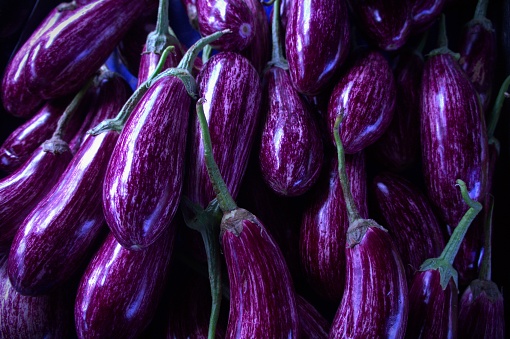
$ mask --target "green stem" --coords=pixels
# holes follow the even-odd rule
[[[446,31],[446,22],[445,15],[444,12],[441,16],[440,26],[438,40],[438,47],[429,53],[428,56],[432,56],[444,54],[450,54],[457,60],[461,59],[459,53],[453,53],[448,47],[448,41]]]
[[[339,127],[341,122],[343,118],[343,112],[336,117],[334,128],[334,136],[337,150],[338,162],[338,171],[341,185],[347,209],[347,212],[350,224],[359,219],[362,219],[354,202],[354,201],[347,176],[345,165],[345,154],[342,142],[341,141],[339,133]]]
[[[212,47],[210,45],[206,45],[203,49],[202,54],[202,63],[205,64],[209,59],[212,53]]]
[[[477,20],[486,18],[486,15],[489,1],[487,0],[479,0],[476,7],[474,16],[474,20]]]
[[[217,197],[218,202],[221,209],[224,213],[235,210],[237,206],[229,192],[227,187],[221,175],[218,167],[214,159],[212,145],[207,120],[204,113],[203,106],[204,99],[202,98],[197,101],[196,108],[201,130],[202,137],[204,145],[204,154],[207,170],[212,184]]]
[[[231,30],[227,29],[225,30],[219,31],[207,36],[200,39],[191,46],[185,54],[179,63],[177,67],[178,68],[186,70],[191,73],[193,66],[194,61],[200,52],[206,45],[210,44],[218,39],[225,34],[231,33]]]
[[[488,138],[491,139],[494,135],[497,124],[498,123],[503,104],[506,96],[506,92],[510,85],[510,76],[507,76],[502,85],[500,89],[492,110],[490,118],[488,125]]]
[[[484,247],[482,260],[480,265],[479,274],[479,280],[485,280],[490,281],[491,279],[492,265],[491,267],[492,261],[492,220],[494,205],[494,197],[489,194],[487,200],[488,208],[484,224]]]
[[[170,36],[169,26],[168,11],[168,0],[159,0],[158,14],[157,19],[155,30],[148,34],[146,44],[146,51],[155,53],[160,54],[169,46],[171,41],[173,37]]]
[[[425,46],[428,39],[428,37],[429,31],[427,30],[422,34],[422,38],[421,38],[419,43],[415,50],[416,53],[420,55],[423,55],[423,51]]]
[[[275,0],[273,8],[272,25],[272,60],[268,63],[272,66],[276,66],[284,69],[288,69],[288,63],[284,56],[283,47],[280,36],[280,16],[281,0]]]

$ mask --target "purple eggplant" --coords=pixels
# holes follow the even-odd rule
[[[195,0],[181,0],[181,2],[186,11],[188,18],[191,27],[198,31],[199,30],[198,21],[197,1]]]
[[[370,40],[381,49],[387,51],[395,51],[402,47],[407,41],[412,31],[412,4],[410,1],[396,0],[371,0],[365,1],[347,0],[353,13],[358,21],[357,27],[364,31]]]
[[[244,0],[250,9],[254,18],[254,24],[253,28],[255,33],[252,42],[241,52],[247,59],[248,58],[261,76],[265,67],[270,59],[271,53],[271,39],[269,22],[263,5],[257,0]]]
[[[329,334],[329,338],[403,338],[408,314],[407,284],[402,259],[388,231],[372,219],[365,219],[361,217],[356,206],[351,190],[345,167],[345,154],[340,135],[339,128],[342,116],[335,119],[334,134],[338,157],[338,168],[340,181],[349,223],[346,235],[345,249],[346,259],[346,276],[343,296],[332,323]]]
[[[464,214],[467,208],[459,192],[454,190],[456,178],[465,181],[471,191],[469,193],[472,199],[481,202],[486,196],[488,165],[488,140],[485,120],[477,94],[473,86],[451,53],[444,49],[447,45],[446,34],[442,28],[440,44],[441,48],[431,52],[425,63],[421,89],[421,144],[423,171],[428,196],[437,209],[442,222],[446,225],[449,236]],[[460,283],[462,287],[474,278],[476,271],[476,264],[481,245],[480,241],[482,230],[481,224],[476,220],[462,244],[462,249],[456,259],[456,268],[460,276]]]
[[[230,29],[233,33],[224,36],[214,42],[211,46],[222,51],[241,51],[247,47],[251,43],[255,36],[255,22],[256,18],[253,14],[250,7],[242,0],[196,0],[196,6],[198,14],[198,22],[199,32],[204,36],[209,35],[221,30]]]
[[[426,259],[439,256],[445,246],[445,242],[442,229],[427,198],[415,184],[401,176],[388,172],[378,173],[373,181],[373,185],[378,206],[390,233],[395,241],[402,258],[406,272],[407,280],[410,285],[415,272]]]
[[[349,222],[341,186],[338,175],[338,162],[336,157],[330,156],[319,181],[313,189],[313,193],[304,208],[300,231],[300,261],[309,285],[323,298],[332,302],[339,303],[342,297],[345,278],[345,248],[346,234]],[[346,170],[350,179],[352,193],[362,216],[368,217],[366,177],[364,153],[359,153],[346,157]]]
[[[90,262],[81,279],[78,289],[74,311],[77,334],[79,338],[136,338],[148,325],[154,316],[166,282],[168,278],[168,269],[174,242],[175,227],[167,227],[160,238],[144,251],[130,251],[117,242],[113,234],[109,234],[97,253]]]
[[[479,95],[482,106],[483,112],[487,112],[491,102],[492,89],[495,77],[497,53],[497,41],[496,32],[492,23],[486,16],[488,0],[479,0],[475,13],[475,17],[464,26],[460,42],[459,54],[460,54],[459,64],[473,84],[476,90]]]
[[[8,262],[8,273],[15,290],[25,295],[42,295],[54,290],[72,278],[76,272],[91,256],[97,242],[105,229],[105,222],[101,199],[104,176],[111,154],[119,135],[115,130],[95,136],[88,136],[81,147],[52,190],[33,209],[21,224],[11,247]],[[116,73],[108,72],[97,79],[101,92],[93,106],[103,119],[114,117],[128,98],[131,90],[127,82]]]
[[[25,84],[31,92],[45,99],[49,99],[69,94],[83,86],[86,80],[92,76],[106,60],[132,23],[137,19],[148,5],[148,0],[137,1],[129,0],[105,0],[91,2],[83,6],[77,6],[53,29],[48,30],[39,37],[31,49],[25,71],[26,75]]]
[[[434,23],[439,18],[447,0],[411,0],[412,6],[412,34],[423,32],[430,28]]]
[[[347,154],[357,153],[366,147],[372,144],[382,136],[388,127],[393,117],[396,99],[396,85],[392,71],[388,62],[379,50],[369,49],[360,52],[356,57],[353,65],[344,72],[333,90],[329,101],[327,122],[330,139],[334,144],[334,125],[336,117],[341,114],[343,115],[340,132],[342,142]]]
[[[258,73],[246,58],[235,52],[220,52],[209,59],[197,77],[197,83],[199,96],[206,99],[204,109],[208,122],[217,163],[231,193],[236,198],[244,174],[248,164],[249,157],[255,137],[256,128],[260,120],[261,86]],[[190,133],[190,146],[192,151],[188,157],[187,174],[185,194],[189,199],[205,208],[214,197],[215,193],[209,179],[203,155],[204,151],[204,146],[200,136],[200,126],[195,114],[190,125],[194,126]]]
[[[413,51],[405,50],[399,53],[394,71],[394,75],[396,86],[396,98],[395,109],[392,121],[384,134],[374,144],[374,152],[378,160],[387,167],[395,171],[401,171],[410,167],[416,163],[420,156],[420,139],[416,132],[420,127],[420,117],[419,113],[420,101],[420,89],[424,60],[419,48]]]
[[[7,274],[7,263],[6,257],[0,258],[0,292],[2,296],[0,304],[0,338],[69,338],[75,335],[73,318],[68,316],[72,313],[72,304],[67,301],[75,298],[71,295],[75,291],[67,286],[59,291],[55,293],[37,297],[24,296],[18,293],[12,286]]]
[[[310,303],[303,297],[299,295],[296,295],[296,302],[298,307],[300,330],[300,338],[319,339],[327,339],[330,325],[328,321],[316,310],[314,306]]]
[[[294,3],[286,26],[285,43],[285,51],[289,66],[289,71],[293,86],[301,93],[308,95],[314,95],[320,93],[332,80],[348,56],[350,49],[350,23],[347,5],[345,0],[317,0],[315,1],[298,1]]]

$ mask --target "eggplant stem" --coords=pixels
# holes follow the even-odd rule
[[[507,94],[506,92],[510,85],[510,75],[506,77],[506,78],[501,86],[497,97],[494,104],[489,121],[487,134],[489,139],[494,137],[495,130],[499,119],[503,104]]]
[[[272,36],[272,59],[268,62],[268,67],[274,66],[279,67],[286,70],[288,69],[288,63],[284,56],[283,47],[280,36],[280,16],[281,0],[274,0],[273,12],[271,32]]]
[[[486,213],[486,217],[484,223],[484,244],[483,255],[479,271],[479,279],[489,281],[492,279],[492,229],[493,226],[492,221],[494,205],[494,198],[491,194],[487,194],[487,199],[488,209]]]
[[[339,133],[339,127],[344,115],[343,111],[335,118],[334,131],[334,137],[336,145],[337,150],[338,162],[338,172],[346,206],[349,220],[349,224],[353,224],[353,222],[357,220],[362,219],[356,206],[352,194],[345,167],[345,154],[342,142],[341,141]]]
[[[211,46],[211,45],[207,44],[203,49],[202,54],[202,63],[204,64],[208,61],[211,56],[213,50]]]
[[[171,40],[176,40],[175,36],[171,36],[168,27],[169,27],[168,10],[168,0],[159,0],[157,20],[156,26],[154,31],[150,32],[147,37],[146,46],[147,52],[151,52],[159,54],[167,47],[169,46]]]
[[[486,16],[489,0],[479,0],[477,3],[473,20],[478,20],[486,18]]]
[[[204,98],[200,98],[197,102],[196,107],[197,114],[199,121],[203,143],[204,143],[204,154],[207,170],[220,207],[223,212],[226,213],[237,209],[237,205],[230,194],[226,185],[222,177],[219,169],[215,161],[212,146],[207,120],[205,116],[203,108]]]

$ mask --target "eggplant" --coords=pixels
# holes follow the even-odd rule
[[[197,15],[199,32],[204,36],[212,34],[217,31],[228,29],[232,31],[232,34],[225,35],[213,43],[212,47],[222,51],[241,51],[247,47],[251,43],[255,36],[255,22],[256,18],[253,14],[250,7],[242,0],[196,0]]]
[[[248,162],[258,125],[260,121],[261,107],[260,108],[262,90],[259,76],[256,70],[248,60],[240,54],[232,52],[220,52],[211,57],[204,65],[197,78],[197,84],[199,96],[205,98],[204,109],[207,118],[217,162],[221,172],[233,197],[237,196]],[[204,146],[200,136],[200,126],[195,114],[191,119],[190,144],[191,151],[187,157],[188,162],[185,189],[185,195],[192,201],[205,208],[215,197],[215,193],[209,179],[203,155],[204,151]]]
[[[198,13],[197,9],[196,0],[181,0],[181,2],[186,11],[190,25],[192,28],[198,31],[199,30],[198,23]]]
[[[491,103],[491,99],[492,89],[495,77],[497,54],[497,38],[493,23],[486,16],[488,0],[479,0],[474,17],[464,26],[460,40],[459,51],[460,56],[459,63],[466,74],[474,86],[479,96],[482,106],[483,112],[487,112]]]
[[[338,157],[338,168],[340,181],[349,223],[346,235],[345,249],[346,261],[346,276],[343,296],[333,319],[328,338],[343,338],[347,337],[362,338],[403,338],[405,332],[408,314],[408,289],[402,259],[392,239],[387,230],[372,219],[365,219],[360,216],[350,188],[345,166],[345,152],[341,141],[339,129],[342,116],[338,116],[335,121],[334,133]]]
[[[313,305],[300,295],[296,295],[296,302],[298,307],[300,330],[300,338],[319,339],[325,339],[328,337],[329,327],[330,325],[326,319],[317,311]]]
[[[420,117],[419,113],[420,101],[420,89],[423,70],[424,59],[421,53],[422,43],[419,47],[413,50],[403,50],[398,54],[395,67],[393,71],[396,85],[396,99],[394,115],[390,124],[386,131],[373,145],[375,155],[379,162],[391,170],[400,172],[414,165],[420,159],[420,139],[416,132],[420,127]]]
[[[440,255],[445,245],[443,231],[429,201],[424,193],[412,182],[399,175],[389,172],[381,172],[373,180],[373,186],[378,207],[382,215],[389,232],[395,241],[403,261],[409,286],[415,273],[426,258],[436,257]]]
[[[165,285],[168,278],[168,268],[173,248],[175,225],[164,229],[163,235],[153,244],[144,251],[130,251],[117,242],[113,233],[109,233],[106,239],[90,262],[81,278],[78,288],[74,312],[77,333],[79,338],[137,338],[148,325],[154,316]]]
[[[18,293],[12,286],[7,274],[7,257],[0,257],[0,290],[2,297],[0,301],[0,337],[5,338],[69,338],[75,335],[73,318],[68,316],[72,310],[72,305],[68,299],[73,299],[72,294],[74,290],[68,286],[61,290],[55,293],[38,297],[25,296]]]
[[[334,87],[329,101],[327,121],[330,140],[334,143],[334,125],[336,117],[342,113],[343,116],[340,133],[346,154],[356,153],[372,144],[382,136],[390,124],[394,114],[396,99],[396,86],[394,76],[388,62],[380,51],[368,48],[362,51],[356,56],[353,64],[345,70]]]
[[[21,224],[12,244],[8,261],[8,273],[15,290],[24,295],[42,295],[55,290],[71,279],[82,265],[93,255],[92,251],[106,229],[101,199],[104,176],[109,159],[119,135],[115,130],[110,132],[88,137],[51,191],[35,206]],[[101,92],[93,106],[103,119],[115,116],[129,96],[131,90],[127,82],[116,73],[108,72],[97,79]]]
[[[271,51],[271,39],[269,22],[263,4],[257,0],[245,0],[246,5],[249,7],[254,17],[254,37],[251,43],[245,49],[241,51],[241,54],[251,61],[251,62],[260,75],[262,75],[265,67],[270,59]]]
[[[413,3],[412,8],[412,33],[414,34],[426,31],[428,29],[429,29],[440,16],[447,1],[448,0],[415,0],[410,2]]]
[[[317,0],[315,1],[298,1],[294,3],[287,21],[285,36],[285,51],[288,62],[290,75],[293,85],[300,93],[308,95],[315,95],[321,92],[332,80],[346,60],[350,50],[350,23],[347,4],[344,0]]]
[[[104,0],[102,1],[94,1],[70,10],[65,19],[52,29],[48,30],[38,38],[32,47],[24,71],[26,75],[25,84],[32,93],[45,99],[49,99],[69,94],[82,87],[86,80],[92,76],[106,60],[132,23],[137,19],[148,5],[148,0],[139,1],[127,0]]]
[[[412,4],[410,1],[394,0],[390,1],[386,0],[373,0],[365,1],[347,0],[351,10],[358,21],[356,26],[366,33],[371,42],[384,51],[396,51],[405,45],[412,32]]]
[[[474,200],[482,202],[486,195],[488,166],[488,140],[485,120],[477,94],[473,86],[451,53],[444,49],[447,45],[446,34],[443,28],[440,38],[440,49],[431,52],[425,62],[421,88],[421,96],[420,113],[422,165],[427,193],[438,212],[442,223],[446,225],[448,235],[452,234],[453,230],[459,222],[466,210],[466,206],[459,192],[453,189],[456,178],[465,181],[470,190],[470,197]],[[480,240],[482,231],[481,223],[475,220],[475,225],[470,228],[456,261],[455,267],[460,275],[460,285],[465,286],[473,279],[477,269],[477,260],[481,246]]]
[[[345,203],[338,175],[338,162],[336,157],[329,155],[323,172],[320,179],[304,207],[303,216],[301,220],[299,248],[301,264],[307,281],[311,288],[324,299],[333,303],[339,303],[343,295],[344,287],[346,262],[344,245],[346,240],[346,234],[349,224]],[[368,217],[365,159],[364,152],[346,156],[346,170],[350,178],[352,193],[360,212],[363,217]]]

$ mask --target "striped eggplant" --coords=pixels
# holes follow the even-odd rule
[[[419,48],[411,51],[404,49],[398,54],[395,66],[393,70],[396,86],[396,100],[393,118],[385,133],[374,144],[374,153],[379,162],[388,168],[394,171],[402,171],[409,168],[419,160],[420,154],[420,140],[418,131],[420,127],[420,117],[419,113],[420,101],[420,89],[424,60]]]
[[[496,32],[493,23],[486,16],[488,0],[479,0],[475,13],[474,18],[467,23],[463,28],[459,46],[459,53],[460,55],[459,64],[473,84],[476,90],[479,95],[482,106],[483,112],[487,112],[491,103],[491,99],[492,89],[495,77],[497,54],[497,41]]]
[[[26,73],[25,84],[32,93],[45,99],[49,99],[69,94],[81,88],[84,84],[102,65],[131,25],[141,14],[148,5],[148,0],[137,1],[129,0],[104,0],[100,1],[93,1],[82,6],[77,6],[53,29],[48,30],[38,38],[31,49],[24,72]]]
[[[317,339],[327,339],[330,325],[328,321],[317,311],[313,305],[300,295],[296,295],[296,301],[298,309],[299,316],[300,338]]]
[[[341,186],[338,175],[338,162],[335,156],[330,155],[320,179],[306,203],[301,221],[300,234],[300,260],[304,273],[309,285],[323,298],[332,302],[339,303],[343,295],[345,276],[345,248],[346,234],[349,224],[347,212]],[[368,217],[366,175],[364,153],[360,152],[346,157],[346,170],[350,179],[352,193],[360,212],[363,217]]]
[[[234,198],[236,197],[248,164],[249,157],[255,138],[256,129],[260,120],[261,86],[258,73],[248,60],[240,54],[232,52],[220,52],[210,58],[199,73],[197,79],[197,84],[199,96],[206,99],[203,106],[211,133],[211,138],[217,163],[229,190]],[[200,134],[200,126],[195,113],[191,119],[190,144],[191,151],[187,157],[188,161],[185,194],[189,199],[205,208],[215,197],[215,193],[209,179],[204,158],[204,147]]]
[[[421,122],[421,144],[423,172],[428,196],[437,209],[442,222],[446,225],[449,236],[464,214],[467,208],[458,190],[454,190],[456,179],[462,179],[470,189],[470,198],[480,202],[485,198],[487,185],[488,161],[488,140],[484,117],[478,96],[473,86],[451,53],[444,49],[447,45],[444,29],[441,34],[440,49],[431,52],[425,62],[421,88],[421,102],[420,106]],[[463,241],[461,250],[456,259],[456,268],[460,276],[460,285],[464,286],[472,280],[476,272],[476,264],[481,245],[480,241],[482,230],[481,223],[477,220]]]
[[[287,19],[285,38],[285,51],[288,62],[290,77],[295,88],[302,94],[313,95],[320,93],[332,80],[346,60],[350,50],[350,23],[348,9],[345,0],[317,0],[313,1],[295,1]]]
[[[341,114],[343,115],[340,131],[341,139],[347,154],[357,153],[366,147],[372,144],[383,135],[393,118],[396,100],[396,86],[394,76],[389,64],[381,52],[375,49],[365,49],[356,56],[353,63],[340,77],[332,92],[329,103],[327,121],[330,139],[334,144],[334,125],[336,117]]]
[[[74,314],[78,338],[137,338],[148,325],[154,316],[165,285],[168,278],[168,268],[173,248],[175,224],[173,227],[167,227],[160,238],[144,251],[130,251],[117,242],[113,233],[109,233],[106,239],[87,267],[79,283],[74,310]]]
[[[339,129],[342,116],[335,119],[334,132],[338,158],[338,169],[340,181],[349,223],[346,235],[345,249],[346,259],[346,276],[343,296],[332,322],[328,338],[403,338],[408,314],[408,289],[402,259],[392,239],[387,230],[372,219],[365,219],[361,217],[352,194],[345,166],[345,153],[341,140]]]
[[[71,338],[75,336],[74,324],[72,316],[72,302],[74,298],[73,294],[75,290],[68,286],[54,293],[38,297],[25,296],[18,293],[12,286],[7,274],[7,259],[5,256],[0,259],[0,292],[2,296],[0,300],[0,338]]]
[[[181,0],[181,2],[185,10],[188,17],[189,22],[192,28],[196,30],[199,30],[198,23],[198,17],[197,4],[196,6],[197,1],[195,0]]]
[[[257,0],[245,0],[246,5],[249,7],[254,17],[254,37],[251,43],[240,53],[250,60],[253,65],[261,76],[265,67],[271,56],[271,39],[269,22],[263,5]]]
[[[105,224],[101,200],[104,175],[111,154],[119,135],[115,130],[95,136],[88,136],[52,190],[32,210],[21,224],[11,247],[8,260],[8,273],[15,290],[25,295],[42,295],[54,290],[72,278],[76,272],[91,256],[97,242],[103,233]],[[97,79],[100,92],[93,106],[101,120],[115,116],[129,96],[131,90],[127,82],[116,73],[108,72],[103,74]]]
[[[426,259],[439,256],[445,245],[443,231],[425,194],[413,183],[402,176],[389,172],[381,172],[373,180],[373,187],[378,207],[392,237],[395,241],[403,261],[409,287],[415,272]]]
[[[439,19],[447,0],[411,0],[412,6],[412,25],[411,29],[413,34],[423,32],[430,28],[434,23],[438,19]]]
[[[412,32],[412,2],[399,0],[371,0],[367,1],[347,0],[351,10],[357,20],[357,25],[377,47],[385,51],[395,51],[402,47],[407,41]]]
[[[241,51],[250,45],[255,36],[255,31],[254,27],[256,18],[249,7],[244,0],[196,0],[197,17],[199,32],[204,36],[209,35],[221,30],[230,29],[233,33],[224,36],[214,42],[211,46],[222,51]]]

